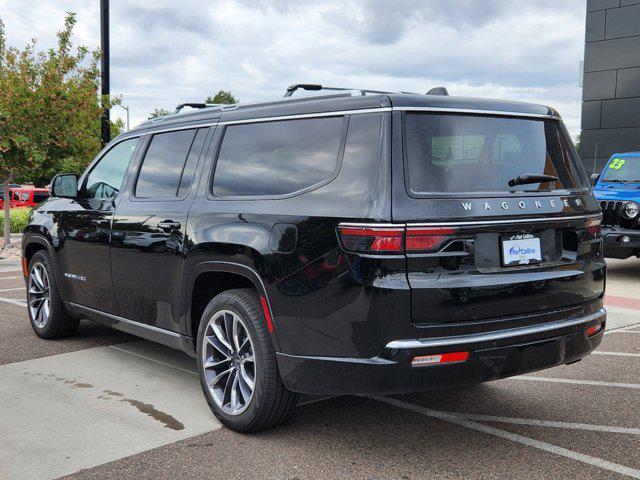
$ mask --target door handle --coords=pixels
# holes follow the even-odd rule
[[[104,228],[109,226],[110,225],[110,221],[105,219],[92,219],[91,222],[92,225],[98,228]]]
[[[181,226],[180,222],[175,221],[171,220],[163,220],[165,221],[160,221],[157,225],[160,229],[168,233],[175,230],[180,230]]]

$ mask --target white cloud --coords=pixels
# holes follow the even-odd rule
[[[573,136],[579,133],[581,91],[578,85],[578,67],[584,48],[585,0],[532,0],[527,2],[508,0],[409,0],[392,2],[380,0],[337,1],[249,0],[190,1],[112,0],[111,5],[111,93],[122,96],[131,109],[133,125],[141,121],[156,107],[173,108],[177,103],[202,100],[219,89],[230,89],[243,101],[263,100],[281,96],[288,84],[301,82],[423,92],[436,85],[446,85],[452,94],[502,98],[543,103],[560,110]],[[96,48],[99,44],[99,2],[32,0],[26,9],[22,0],[0,0],[0,17],[5,21],[10,45],[22,46],[35,36],[44,48],[54,44],[66,10],[78,12],[77,42]],[[124,111],[114,111],[113,116],[124,116]]]

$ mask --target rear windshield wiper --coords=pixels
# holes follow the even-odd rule
[[[560,180],[558,177],[552,175],[542,174],[522,174],[515,178],[508,181],[509,188],[517,185],[552,182]]]

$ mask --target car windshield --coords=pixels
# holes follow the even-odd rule
[[[407,163],[407,186],[412,194],[487,192],[536,191],[589,188],[585,174],[580,169],[577,157],[558,121],[554,120],[473,115],[418,113],[407,113],[405,120],[405,155]],[[509,187],[509,181],[522,175],[538,176],[523,182],[516,182],[515,187]]]
[[[607,182],[640,182],[640,157],[630,156],[615,156],[609,163],[603,175],[602,181]]]

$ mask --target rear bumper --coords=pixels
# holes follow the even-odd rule
[[[631,256],[640,254],[640,230],[615,228],[602,228],[603,246],[604,257],[625,259]],[[622,242],[623,238],[628,239],[628,242]]]
[[[588,327],[606,322],[606,311],[602,309],[590,315],[526,327],[460,336],[392,341],[374,358],[359,358],[300,356],[278,353],[278,365],[285,385],[292,391],[310,394],[388,394],[405,393],[446,388],[488,381],[526,373],[576,361],[587,355],[600,344],[605,329],[590,337],[585,333]],[[452,352],[467,351],[471,354],[466,362],[447,365],[412,367],[411,362],[415,356]]]

